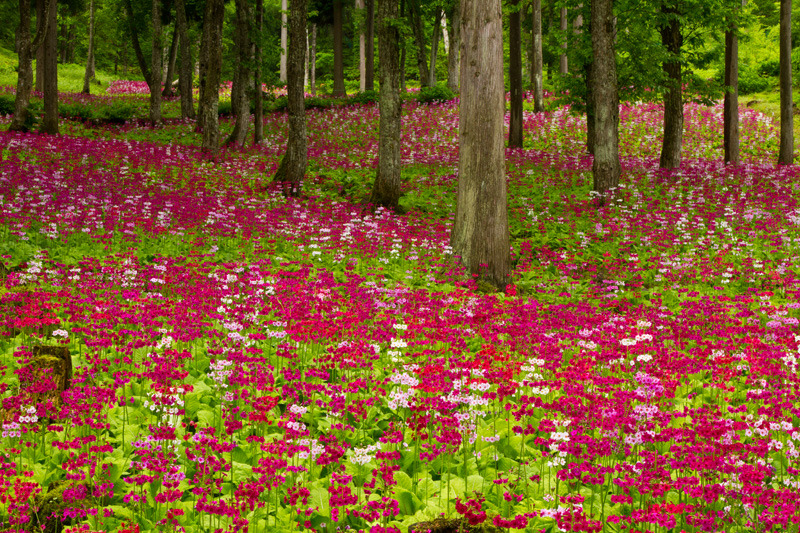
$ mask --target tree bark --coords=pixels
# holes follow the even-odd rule
[[[725,91],[723,107],[723,137],[724,159],[725,163],[736,165],[740,163],[739,115],[738,108],[738,38],[736,34],[737,29],[735,24],[732,24],[730,29],[726,32],[725,39],[726,44],[725,53],[725,73],[724,77]]]
[[[161,12],[161,0],[152,0],[152,38],[151,61],[150,98],[149,119],[153,127],[159,127],[163,125],[161,104],[162,100],[161,96],[162,92],[161,83],[163,73],[162,56],[162,37]]]
[[[128,25],[128,29],[132,40],[132,44],[138,64],[140,68],[142,75],[149,87],[152,85],[151,80],[151,74],[140,45],[138,30],[134,19],[133,8],[130,0],[125,0],[124,5],[127,13]]]
[[[420,11],[419,0],[409,0],[408,5],[408,11],[409,19],[414,35],[415,42],[417,49],[417,65],[419,74],[420,84],[422,86],[428,85],[430,76],[426,56],[426,45],[423,22]]]
[[[203,36],[206,60],[205,76],[201,78],[201,100],[200,105],[202,117],[201,119],[203,131],[202,144],[202,149],[216,157],[220,142],[219,120],[218,115],[219,93],[219,87],[221,72],[221,45],[224,10],[223,0],[207,0],[204,19]]]
[[[429,72],[428,85],[433,87],[437,85],[436,63],[437,63],[438,49],[441,32],[441,20],[443,13],[440,8],[436,8],[436,12],[434,16],[434,22],[433,31],[431,39],[430,51]]]
[[[31,19],[31,11],[30,0],[19,0],[20,24],[17,31],[18,77],[15,98],[14,114],[9,129],[11,131],[28,131],[29,127],[28,120],[28,107],[34,82],[32,60],[38,49],[42,46],[45,36],[49,19],[49,10],[55,9],[55,0],[41,1],[42,7],[42,15],[37,18],[37,32],[32,42],[30,33]]]
[[[193,97],[192,69],[193,65],[191,55],[191,46],[188,35],[188,26],[186,18],[185,5],[185,0],[175,0],[176,20],[180,44],[180,51],[181,59],[179,77],[179,88],[181,99],[181,115],[183,119],[189,118],[194,120],[195,116]]]
[[[162,96],[167,97],[172,97],[176,94],[173,89],[173,84],[175,77],[175,69],[177,60],[178,42],[179,40],[177,24],[173,31],[172,39],[170,44],[166,74],[164,78],[164,87],[162,92]]]
[[[507,183],[505,175],[504,146],[504,101],[502,23],[502,12],[500,0],[464,0],[462,6],[461,93],[459,135],[459,171],[456,212],[451,241],[454,255],[459,257],[469,273],[501,289],[505,289],[510,277],[510,242],[507,208]]]
[[[309,55],[309,81],[310,91],[312,95],[316,95],[316,52],[317,30],[317,26],[315,23],[311,23],[311,35],[309,41],[310,52]]]
[[[232,101],[232,107],[235,107],[236,122],[227,142],[242,147],[245,143],[251,118],[250,111],[248,89],[250,82],[250,54],[251,50],[250,27],[250,12],[248,0],[235,0],[236,10],[236,30],[235,41],[238,59],[236,80],[238,84],[238,89],[235,100]],[[304,38],[303,49],[306,50]],[[256,96],[261,96],[259,91]]]
[[[509,0],[511,10],[509,16],[509,73],[510,95],[510,111],[508,148],[523,148],[523,98],[522,75],[522,49],[520,0]]]
[[[333,0],[333,32],[334,52],[333,97],[342,97],[346,96],[346,91],[344,83],[343,41],[343,9],[342,0]]]
[[[460,45],[461,39],[460,35],[461,15],[461,0],[454,0],[452,9],[447,16],[448,22],[450,26],[450,45],[448,55],[448,80],[447,85],[449,89],[456,93],[459,92],[460,78],[459,80],[460,68]]]
[[[57,0],[52,0],[53,5],[51,9],[46,10],[48,18],[47,29],[42,46],[44,50],[44,70],[43,89],[44,111],[39,132],[55,135],[59,133],[58,100],[58,45],[57,22]]]
[[[366,44],[365,25],[361,25],[359,29],[359,88],[360,92],[366,91]],[[355,9],[364,16],[365,9],[364,0],[355,0]]]
[[[94,0],[90,0],[89,13],[89,36],[86,67],[84,77],[82,93],[86,94],[90,94],[90,82],[95,78],[94,42],[94,29],[95,5]]]
[[[399,6],[396,0],[378,0],[377,12],[378,28],[380,92],[379,107],[380,115],[379,134],[378,169],[370,199],[372,203],[395,211],[399,211],[401,161],[401,117],[402,101],[400,97],[400,34],[398,28],[390,22],[399,17]]]
[[[42,92],[44,88],[44,67],[45,63],[44,56],[44,46],[38,46],[34,52],[36,60],[35,85],[35,92]],[[42,27],[40,22],[48,18],[45,13],[45,1],[41,2],[36,2],[36,12],[37,28]]]
[[[542,36],[541,0],[532,0],[532,14],[533,18],[532,25],[532,50],[531,73],[531,84],[534,94],[534,112],[540,112],[544,111],[543,89],[543,59]]]
[[[365,71],[366,82],[365,89],[369,91],[374,90],[374,51],[375,29],[375,0],[366,0],[366,24]]]
[[[603,205],[609,190],[619,185],[620,172],[619,149],[619,114],[615,44],[615,19],[613,11],[613,0],[591,0],[591,10],[590,29],[592,45],[591,79],[592,89],[594,133],[593,189],[599,196],[599,204]]]
[[[255,16],[256,36],[254,50],[254,60],[255,60],[253,80],[254,81],[253,88],[255,100],[254,105],[254,126],[253,145],[260,145],[263,141],[263,123],[264,119],[263,108],[262,67],[262,53],[263,14],[264,10],[263,5],[263,0],[256,0],[256,12]]]
[[[661,10],[667,19],[660,29],[663,44],[670,56],[663,64],[663,69],[667,76],[669,85],[664,95],[664,133],[660,161],[660,168],[680,168],[681,159],[683,126],[684,121],[682,95],[682,70],[680,60],[682,41],[681,27],[678,10],[661,2]]]
[[[287,33],[288,7],[287,0],[281,0],[281,44],[280,67],[279,80],[284,83],[287,81]]]
[[[562,51],[559,64],[560,68],[560,73],[562,76],[568,74],[567,40],[567,36],[566,32],[568,27],[567,12],[567,7],[562,7],[560,11],[560,30],[562,31],[564,40],[561,45]]]
[[[302,183],[307,167],[307,144],[303,81],[306,38],[307,0],[292,0],[290,9],[287,72],[288,106],[288,115],[289,131],[287,149],[273,178],[273,182],[278,182],[285,186],[284,193],[289,196],[299,196],[301,191]]]
[[[793,119],[792,82],[791,55],[791,12],[792,4],[791,0],[780,0],[780,68],[779,75],[780,97],[780,145],[778,161],[779,165],[792,165],[794,158]]]

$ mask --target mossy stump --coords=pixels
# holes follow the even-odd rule
[[[487,523],[472,526],[464,519],[453,519],[437,518],[435,520],[413,524],[409,526],[408,533],[500,533],[501,530],[492,525]]]
[[[60,407],[62,400],[62,393],[70,388],[73,372],[71,355],[69,349],[63,346],[35,346],[32,350],[32,357],[19,371],[19,389],[16,405],[31,405],[35,406],[41,403],[48,403],[54,408]],[[8,409],[0,409],[0,423],[15,419],[16,410]]]

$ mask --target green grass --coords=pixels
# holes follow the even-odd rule
[[[770,116],[779,121],[780,119],[780,93],[777,88],[770,91],[755,93],[739,96],[739,104],[742,106],[747,106]],[[795,140],[800,139],[800,122],[795,118],[793,127]]]
[[[85,65],[73,64],[58,64],[58,86],[60,92],[80,92],[83,87],[83,81],[85,70]],[[0,47],[0,87],[5,86],[16,87],[17,81],[17,67],[18,61],[17,56],[13,51]],[[97,70],[91,89],[92,93],[104,92],[110,82],[119,78],[112,74]]]

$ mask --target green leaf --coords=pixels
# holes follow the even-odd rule
[[[412,491],[413,482],[409,475],[403,471],[399,471],[394,474],[394,478],[398,486],[408,491]]]
[[[409,516],[413,515],[420,508],[422,503],[418,497],[409,491],[401,488],[400,488],[395,491],[395,496],[398,502],[400,510],[404,515]]]
[[[474,474],[467,477],[466,484],[466,490],[465,497],[469,497],[471,495],[476,492],[482,492],[484,485],[484,478],[478,474]]]
[[[198,421],[199,421],[207,427],[216,427],[216,420],[217,416],[216,413],[209,410],[201,410],[197,412]]]

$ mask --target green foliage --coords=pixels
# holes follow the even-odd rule
[[[232,109],[232,102],[229,100],[220,100],[218,104],[218,114],[221,116],[228,116],[232,115],[233,110]]]
[[[14,110],[14,97],[10,95],[6,94],[0,94],[0,116],[9,115],[13,114]]]
[[[374,90],[369,90],[357,93],[350,98],[350,101],[354,103],[362,104],[377,103],[379,97],[378,92]]]
[[[455,93],[444,85],[438,85],[434,87],[422,87],[417,96],[417,101],[422,104],[436,103],[448,101],[455,98]]]
[[[765,91],[769,89],[771,85],[771,83],[769,79],[759,74],[758,70],[753,67],[744,67],[739,69],[739,83],[738,88],[739,94],[744,95]]]
[[[780,63],[778,59],[770,59],[758,65],[758,74],[763,77],[779,77],[779,71]]]
[[[61,117],[69,119],[86,120],[94,118],[95,114],[92,107],[86,104],[77,102],[73,103],[59,103],[59,114]]]
[[[115,102],[114,104],[107,106],[103,106],[98,108],[96,113],[93,118],[96,120],[109,123],[123,123],[133,118],[136,113],[136,108],[132,103],[124,102]]]

